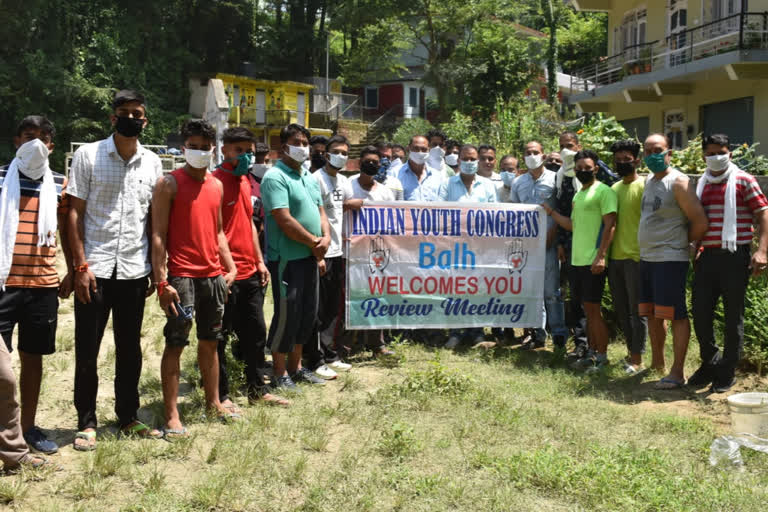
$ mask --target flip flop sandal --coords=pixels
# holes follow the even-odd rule
[[[684,385],[684,381],[679,381],[673,378],[669,377],[663,377],[653,386],[657,390],[672,390],[682,388]]]
[[[92,431],[88,432],[84,431],[76,432],[75,439],[73,443],[73,448],[78,451],[92,451],[96,449],[96,431]],[[87,444],[77,444],[76,441],[78,439],[85,440]]]
[[[242,419],[242,414],[230,411],[225,413],[220,411],[217,415],[218,419],[224,423],[228,423]]]
[[[266,398],[262,396],[259,400],[265,404],[271,406],[276,406],[287,407],[291,405],[290,401],[282,397],[275,395],[270,394],[270,398]]]
[[[174,440],[185,439],[189,438],[191,436],[185,426],[180,429],[176,429],[164,428],[162,438],[169,442],[173,442]]]
[[[51,468],[55,471],[61,471],[62,467],[59,465],[40,455],[32,454],[28,454],[18,462],[15,466],[3,469],[3,473],[7,475],[17,475],[24,469],[38,470],[42,469]]]
[[[231,405],[223,406],[226,409],[231,413],[234,414],[241,416],[243,412],[241,408],[239,408],[236,404],[232,403]]]
[[[132,437],[138,437],[144,439],[159,439],[163,438],[163,433],[156,429],[151,428],[145,424],[139,421],[129,427],[125,427],[120,430],[121,436]]]

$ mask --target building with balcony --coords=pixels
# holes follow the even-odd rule
[[[729,134],[733,143],[750,143],[768,139],[768,4],[768,0],[570,0],[577,10],[608,12],[608,55],[587,68],[572,73],[570,102],[583,112],[605,112],[616,117],[630,133],[641,138],[652,132],[663,132],[669,136],[674,147],[681,147],[699,133],[723,132]],[[767,144],[760,148],[765,154],[768,150]]]
[[[281,128],[290,123],[297,123],[309,128],[313,135],[320,134],[328,136],[332,133],[325,126],[312,127],[310,121],[310,96],[314,86],[310,84],[290,81],[275,81],[220,73],[211,75],[200,75],[189,77],[190,95],[189,113],[197,117],[205,117],[211,84],[223,87],[227,126],[247,126],[255,135],[274,149],[279,148],[279,133]]]

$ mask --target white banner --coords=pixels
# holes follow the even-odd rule
[[[348,329],[495,327],[542,327],[544,318],[543,297],[547,216],[541,207],[517,204],[382,202],[367,202],[361,210],[348,211],[345,218],[347,266],[346,323]]]

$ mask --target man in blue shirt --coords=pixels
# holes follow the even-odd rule
[[[477,174],[478,164],[478,152],[475,146],[468,144],[463,146],[460,151],[459,162],[460,173],[444,181],[440,187],[439,196],[441,201],[496,203],[496,191],[492,181]]]
[[[511,185],[509,195],[509,202],[536,205],[545,203],[554,208],[557,200],[556,179],[556,173],[545,168],[543,148],[540,142],[532,141],[525,146],[525,162],[528,172],[517,177]],[[547,222],[547,245],[545,271],[544,298],[546,318],[556,349],[564,349],[568,333],[565,322],[564,304],[560,295],[559,282],[559,276],[560,270],[557,249],[555,242],[557,226],[553,220],[548,217]],[[546,339],[546,331],[542,328],[538,328],[532,340],[522,346],[527,349],[543,347]]]
[[[477,175],[479,161],[478,156],[478,150],[474,145],[467,144],[461,147],[459,155],[459,174],[444,181],[440,189],[440,200],[455,202],[496,203],[496,188],[490,179]],[[470,328],[462,330],[451,330],[449,338],[444,346],[449,349],[454,348],[460,343],[462,338],[471,340],[475,343],[485,342],[485,337],[482,328]]]
[[[427,138],[421,135],[414,135],[411,139],[409,146],[409,160],[397,171],[397,176],[403,187],[405,201],[422,201],[431,202],[439,200],[439,193],[444,177],[440,171],[431,168],[426,164],[429,146]]]

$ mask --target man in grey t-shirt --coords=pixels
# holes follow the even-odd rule
[[[707,231],[708,223],[704,210],[686,176],[670,166],[670,150],[668,138],[661,134],[650,134],[644,143],[644,163],[652,172],[645,185],[638,236],[640,251],[640,275],[639,310],[640,316],[647,317],[652,351],[652,369],[665,371],[664,348],[666,333],[664,321],[671,321],[673,334],[674,360],[669,374],[657,383],[656,389],[675,389],[685,384],[684,365],[690,334],[690,323],[688,317],[685,293],[689,258],[689,243],[701,239]]]

